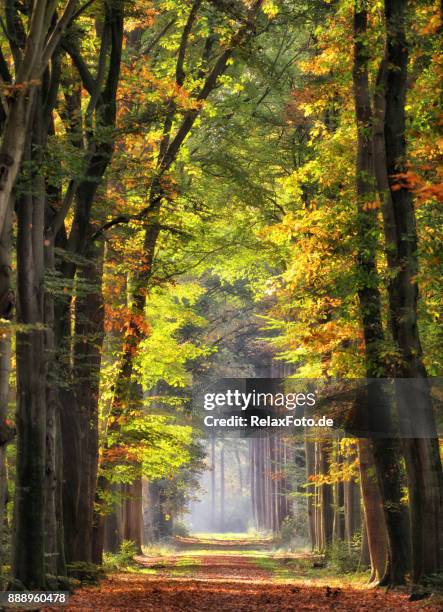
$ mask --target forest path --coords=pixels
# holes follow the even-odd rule
[[[409,603],[407,594],[366,588],[362,580],[352,583],[350,578],[336,577],[326,574],[326,570],[312,567],[312,557],[306,553],[279,555],[265,550],[225,551],[203,549],[177,552],[159,557],[140,556],[135,559],[140,566],[132,572],[111,574],[98,585],[80,589],[70,599],[70,603],[62,610],[106,612],[124,610],[158,612],[177,612],[238,611],[242,612],[323,610],[373,612],[377,610],[402,611],[419,611],[436,612],[442,609],[441,605],[433,605],[430,601]],[[48,612],[56,608],[44,608]]]

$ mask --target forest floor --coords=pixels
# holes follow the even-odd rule
[[[121,610],[162,612],[239,611],[243,612],[324,610],[393,611],[413,611],[442,612],[443,602],[430,599],[410,603],[406,592],[387,592],[383,589],[370,589],[365,582],[367,578],[364,574],[335,576],[325,568],[313,568],[313,559],[309,553],[274,553],[264,541],[256,542],[256,550],[251,549],[252,541],[205,541],[205,547],[192,539],[187,550],[185,541],[180,542],[176,551],[160,550],[160,554],[135,557],[137,565],[126,572],[109,574],[99,585],[79,589],[62,610],[109,612]],[[47,612],[57,608],[43,608]],[[243,551],[238,547],[245,544]]]

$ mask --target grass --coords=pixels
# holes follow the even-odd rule
[[[194,532],[189,534],[189,537],[203,540],[224,541],[268,541],[271,539],[269,537],[254,531],[255,532],[245,532],[241,533],[237,532],[215,533],[207,532]]]
[[[177,552],[176,547],[174,547],[172,543],[170,544],[166,544],[162,544],[146,546],[142,546],[142,550],[143,554],[149,557],[165,557],[175,555]]]
[[[168,574],[173,577],[177,577],[192,576],[195,571],[202,565],[202,560],[196,558],[192,555],[183,555],[176,559],[174,565],[170,571],[168,571]]]
[[[305,555],[301,556],[296,555],[284,557],[280,554],[266,553],[262,556],[255,556],[251,561],[257,566],[270,572],[273,581],[280,582],[286,582],[303,581],[304,585],[309,585],[337,587],[345,585],[351,585],[356,588],[366,586],[370,572],[357,572],[344,575],[339,575],[329,568],[312,568],[312,559]]]

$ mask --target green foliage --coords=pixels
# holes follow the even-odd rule
[[[308,540],[307,525],[306,515],[300,513],[296,516],[286,516],[279,532],[274,539],[274,543],[277,548],[290,551],[299,549],[305,545]]]
[[[69,578],[79,581],[83,585],[93,585],[98,583],[105,575],[101,567],[91,563],[80,561],[67,564],[67,573]]]
[[[103,566],[105,570],[118,571],[126,570],[135,566],[134,556],[138,553],[134,542],[130,540],[123,540],[117,553],[104,552],[103,557]]]
[[[355,572],[359,569],[360,565],[361,545],[361,533],[357,532],[350,543],[340,540],[334,541],[327,549],[325,558],[328,567],[340,574],[345,574]]]
[[[200,346],[187,337],[184,331],[189,328],[200,329],[206,325],[205,319],[197,314],[193,307],[202,294],[204,289],[196,283],[190,282],[184,283],[180,282],[165,288],[156,288],[152,293],[146,305],[146,315],[151,327],[149,335],[141,344],[135,371],[145,390],[152,390],[158,382],[162,381],[174,388],[183,388],[191,382],[190,373],[186,366],[191,361],[200,357],[206,356],[210,353],[210,349],[204,346]]]

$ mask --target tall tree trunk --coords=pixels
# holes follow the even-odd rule
[[[323,551],[332,543],[333,522],[333,492],[332,485],[327,483],[322,483],[320,489],[320,503],[322,542]],[[330,446],[328,442],[320,442],[319,445],[320,458],[319,456],[320,466],[320,472],[323,476],[327,476],[329,472],[330,454]]]
[[[352,550],[350,545],[354,536],[359,529],[361,524],[360,505],[360,499],[358,486],[354,479],[352,479],[344,482],[344,497],[345,519],[345,538],[349,546],[349,550]]]
[[[137,553],[141,553],[142,535],[142,479],[140,475],[132,484],[125,485],[124,490],[125,497],[124,502],[123,536],[124,540],[129,540],[134,542]]]
[[[223,440],[221,444],[220,455],[220,524],[220,532],[224,533],[225,527],[225,450]]]
[[[344,532],[344,484],[341,480],[335,483],[334,490],[334,515],[333,538],[336,541],[343,541],[345,533]]]
[[[358,292],[361,320],[365,345],[366,376],[370,379],[387,375],[384,359],[380,351],[384,338],[381,301],[377,269],[377,225],[376,212],[370,206],[375,197],[373,150],[371,127],[373,119],[369,92],[368,71],[367,16],[366,3],[356,2],[354,17],[354,55],[353,78],[358,147],[356,165],[356,183],[358,214],[357,230],[359,243],[357,261],[357,267],[362,279]],[[374,462],[384,507],[389,548],[389,561],[386,574],[382,579],[383,583],[401,584],[405,581],[408,559],[406,546],[407,536],[406,518],[401,503],[401,489],[398,448],[395,439],[380,438],[380,432],[384,435],[392,433],[390,406],[383,384],[370,383],[357,400],[364,411],[369,435],[372,439]],[[369,542],[372,538],[369,532],[373,522],[367,522]],[[367,481],[363,480],[361,485],[366,486]],[[364,494],[363,499],[367,500],[368,496]]]
[[[123,503],[116,503],[111,512],[107,513],[104,519],[104,533],[103,550],[107,552],[117,553],[124,538],[123,531]],[[111,493],[116,499],[120,499],[122,493],[121,491],[124,486],[113,482],[110,489]],[[97,562],[94,557],[93,555],[93,562]]]
[[[370,555],[368,538],[368,534],[365,520],[363,520],[362,529],[362,536],[360,554],[359,564],[359,568],[364,568],[371,567],[371,576],[369,582],[373,582],[373,575]]]
[[[60,403],[57,391],[57,385],[55,381],[55,369],[54,302],[53,295],[46,289],[44,298],[45,340],[45,346],[48,363],[48,378],[46,382],[46,479],[47,483],[46,500],[46,531],[48,544],[53,551],[58,553],[55,557],[50,557],[50,573],[60,575],[66,575],[62,500],[63,474],[63,453],[61,442]],[[45,269],[49,272],[55,271],[54,252],[54,245],[51,237],[45,240]],[[49,225],[47,218],[45,218],[45,228]],[[48,214],[48,206],[46,206],[46,214]]]
[[[388,559],[386,523],[383,508],[383,502],[381,496],[377,478],[374,469],[374,460],[371,440],[361,438],[358,443],[360,478],[364,512],[364,520],[371,564],[371,581],[379,583],[385,575],[387,567]]]
[[[60,371],[66,370],[67,388],[59,388],[64,458],[63,462],[64,470],[63,503],[66,550],[67,559],[71,561],[90,560],[92,547],[94,560],[101,560],[101,548],[104,537],[104,517],[99,511],[95,519],[94,532],[95,542],[91,544],[91,503],[96,487],[98,441],[97,436],[98,376],[103,333],[103,310],[101,300],[101,251],[103,247],[101,241],[91,241],[96,229],[91,226],[91,212],[97,193],[113,155],[114,145],[113,131],[115,127],[117,105],[116,98],[120,72],[123,32],[123,2],[119,1],[105,4],[102,45],[104,49],[109,49],[109,58],[106,76],[93,85],[97,88],[97,100],[94,107],[96,131],[90,130],[87,134],[87,146],[84,152],[85,169],[84,176],[74,187],[76,204],[70,235],[66,237],[64,225],[56,236],[60,246],[75,257],[68,256],[61,266],[61,275],[72,282],[77,275],[77,282],[84,280],[97,286],[83,301],[80,294],[76,308],[76,335],[85,336],[85,343],[80,344],[71,334],[71,297],[58,303],[56,322],[57,349],[60,357]],[[74,134],[72,141],[78,149],[81,145],[78,115],[81,115],[81,98],[73,95],[66,95],[68,114],[72,124],[66,129]],[[93,265],[77,266],[78,257],[98,258]],[[74,355],[74,371],[71,367],[70,355],[72,350]],[[77,368],[81,376],[79,386],[77,382]],[[105,130],[109,137],[102,138]],[[70,48],[68,43],[66,47],[69,54]],[[99,482],[106,482],[102,476]]]
[[[418,288],[416,279],[418,270],[416,221],[411,191],[398,183],[396,175],[406,170],[405,106],[407,86],[408,48],[405,32],[407,4],[401,0],[385,0],[386,31],[387,29],[384,129],[387,180],[389,189],[384,192],[384,206],[391,225],[385,225],[385,233],[388,264],[392,274],[389,296],[393,337],[401,352],[402,364],[398,374],[404,378],[414,378],[417,382],[410,384],[399,381],[397,388],[397,400],[400,420],[403,424],[404,446],[410,500],[413,579],[417,583],[426,575],[441,570],[442,563],[441,550],[443,535],[443,477],[436,429],[417,321]],[[414,433],[420,429],[425,437],[414,437]],[[383,190],[386,177],[383,172],[380,185]]]
[[[238,470],[239,484],[239,492],[241,496],[243,493],[243,472],[242,468],[240,455],[237,447],[234,447],[234,454],[236,461]]]
[[[308,498],[307,502],[309,535],[311,544],[311,551],[316,548],[315,518],[315,485],[311,484],[308,489]],[[315,445],[305,435],[306,472],[307,480],[309,484],[311,476],[314,476],[315,472]]]
[[[93,511],[97,478],[98,456],[98,416],[99,380],[102,348],[104,333],[104,318],[102,288],[103,262],[103,239],[90,245],[86,255],[88,262],[78,267],[77,276],[78,294],[75,305],[74,373],[77,384],[75,390],[75,411],[76,427],[79,437],[77,441],[79,453],[77,468],[78,474],[78,498],[75,503],[76,512],[66,527],[70,531],[65,535],[69,548],[69,561],[91,561],[92,547],[92,533]]]
[[[53,553],[53,542],[46,542],[47,511],[46,500],[46,402],[46,364],[43,302],[44,260],[43,245],[45,204],[43,195],[24,194],[19,197],[17,203],[18,234],[17,243],[18,322],[29,327],[17,333],[17,467],[14,523],[13,575],[29,588],[45,588],[46,545],[51,547],[49,553]],[[26,158],[31,160],[30,145]]]
[[[263,438],[256,438],[256,489],[257,511],[257,525],[259,530],[261,531],[265,528],[264,519],[265,512],[264,507],[264,463],[263,442]]]
[[[8,499],[8,485],[6,455],[6,446],[13,438],[15,430],[7,421],[9,394],[9,381],[11,365],[11,343],[10,332],[6,329],[1,333],[0,344],[0,548],[4,542],[4,530],[6,518],[6,506]],[[0,318],[7,321],[14,317],[14,296],[11,286],[11,228],[12,210],[9,210],[3,232],[0,238]],[[0,563],[6,564],[6,559],[0,558]]]
[[[314,490],[315,530],[315,551],[324,551],[324,534],[322,530],[321,513],[321,485],[316,482],[315,485]],[[318,440],[314,444],[314,474],[316,478],[321,474],[320,453],[320,446]]]
[[[215,436],[211,436],[211,528],[215,530],[215,524],[216,502],[216,479],[215,448]]]
[[[166,500],[165,497],[164,488],[165,482],[162,480],[156,480],[149,483],[151,512],[151,537],[152,541],[157,542],[170,537],[172,534],[172,521],[169,515],[167,515],[165,505]]]

